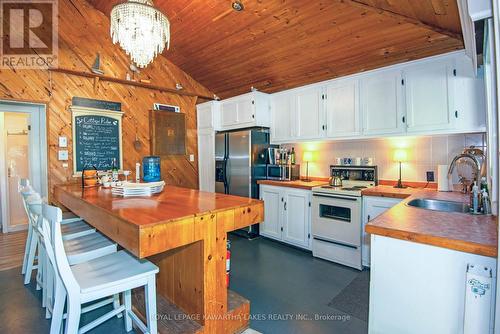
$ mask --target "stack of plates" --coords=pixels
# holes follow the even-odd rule
[[[125,197],[138,196],[150,196],[154,194],[159,193],[163,190],[165,184],[163,180],[159,182],[143,183],[123,183],[119,186],[112,187],[112,194],[121,196]]]

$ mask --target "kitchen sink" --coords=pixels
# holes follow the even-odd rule
[[[470,205],[460,202],[440,200],[422,198],[418,198],[410,201],[406,205],[430,210],[447,212],[470,213]]]

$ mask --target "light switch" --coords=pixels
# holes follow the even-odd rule
[[[61,161],[67,161],[68,159],[68,150],[59,150],[58,153],[58,160]]]
[[[60,148],[64,148],[67,147],[68,143],[67,142],[67,137],[65,136],[59,136],[59,146]]]
[[[190,162],[194,162],[195,161],[195,157],[194,154],[190,154],[189,157]]]
[[[64,168],[68,168],[68,163],[63,163],[62,166]]]

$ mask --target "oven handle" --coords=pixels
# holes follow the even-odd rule
[[[335,241],[331,239],[326,238],[313,235],[313,239],[334,244],[341,246],[357,249],[359,247],[354,245],[342,242]]]
[[[317,194],[313,193],[313,196],[318,197],[323,197],[327,198],[340,199],[354,201],[356,201],[360,198],[358,197],[345,197],[330,195],[325,195]]]

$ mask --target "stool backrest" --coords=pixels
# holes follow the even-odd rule
[[[42,204],[42,218],[38,226],[41,226],[41,232],[44,242],[48,258],[55,271],[63,283],[69,296],[73,292],[80,292],[80,288],[74,277],[65,253],[61,230],[62,212],[60,208],[46,204]]]

